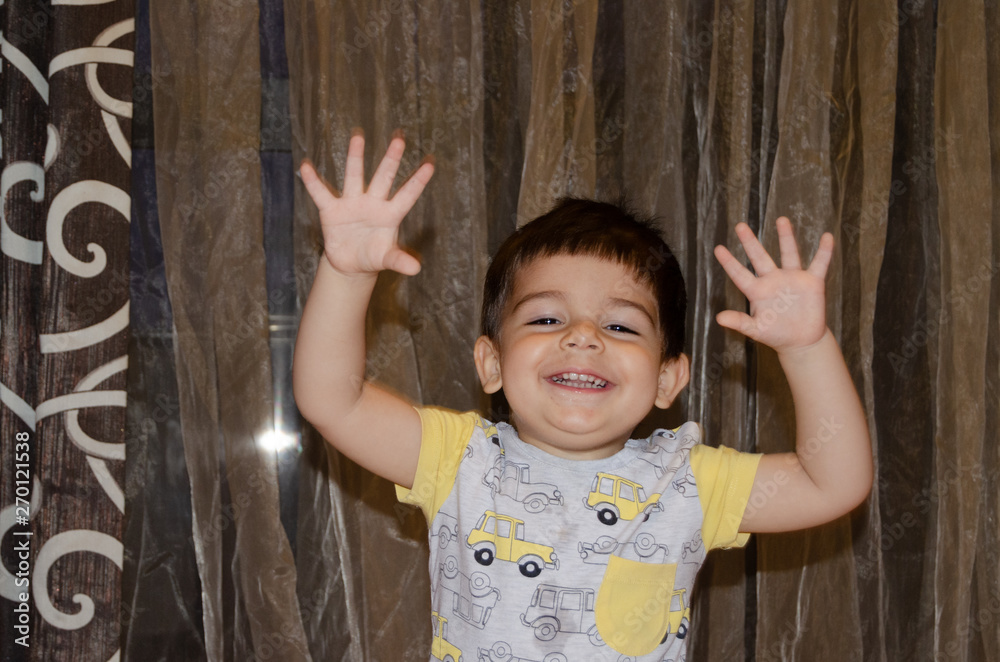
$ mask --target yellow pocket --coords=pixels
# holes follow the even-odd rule
[[[676,564],[644,563],[615,556],[611,556],[598,593],[595,612],[596,624],[600,635],[607,644],[617,651],[626,655],[638,656],[650,653],[663,641],[670,624],[670,606],[676,571]]]

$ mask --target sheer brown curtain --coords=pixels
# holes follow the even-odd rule
[[[502,416],[504,403],[481,395],[471,362],[484,267],[500,240],[562,195],[628,195],[658,215],[687,275],[693,380],[681,403],[643,423],[646,428],[699,420],[709,443],[767,452],[792,449],[793,421],[789,394],[774,354],[716,326],[716,311],[746,305],[711,257],[714,244],[736,245],[733,226],[745,219],[773,251],[775,216],[792,216],[802,245],[814,250],[822,231],[833,231],[838,246],[828,283],[828,321],[841,344],[868,414],[878,475],[871,497],[854,515],[811,531],[753,537],[747,549],[713,553],[696,589],[690,660],[1000,660],[1000,579],[998,575],[998,314],[1000,310],[1000,19],[996,2],[747,2],[520,0],[503,3],[409,0],[322,2],[284,0],[290,165],[308,155],[335,186],[351,130],[366,132],[369,167],[397,128],[408,136],[407,173],[432,154],[438,173],[402,229],[402,241],[421,255],[425,269],[415,278],[382,275],[369,319],[368,374],[415,401]],[[283,456],[266,450],[261,430],[277,429],[275,386],[284,369],[274,362],[275,315],[265,277],[261,160],[267,144],[262,117],[258,9],[273,2],[200,3],[192,1],[151,10],[157,183],[167,285],[172,309],[178,410],[198,578],[174,589],[202,607],[192,618],[204,659],[427,660],[430,642],[425,530],[420,515],[395,503],[391,486],[340,457],[312,431],[304,430],[295,490],[281,489]],[[316,212],[295,183],[293,264],[286,273],[304,301],[320,254]],[[147,568],[158,549],[125,549]]]

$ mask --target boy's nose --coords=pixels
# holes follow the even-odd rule
[[[603,350],[603,342],[601,341],[599,329],[593,323],[584,321],[570,325],[563,336],[561,344],[563,348],[588,349]]]

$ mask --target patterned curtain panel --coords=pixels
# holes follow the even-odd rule
[[[129,257],[132,79],[135,22],[132,3],[11,0],[3,5],[2,61],[2,235],[2,376],[0,518],[2,544],[0,654],[4,660],[111,660],[119,657],[121,571],[123,563],[126,374],[129,316]]]

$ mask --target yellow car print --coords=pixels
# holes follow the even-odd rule
[[[487,567],[496,559],[517,563],[521,574],[528,578],[538,576],[543,568],[558,569],[559,562],[554,550],[551,546],[525,540],[525,521],[488,510],[481,517],[474,530],[470,532],[466,542],[467,546],[473,549],[475,561]]]
[[[642,486],[636,482],[614,475],[601,472],[596,475],[591,491],[584,501],[586,508],[596,511],[599,521],[607,525],[614,525],[619,519],[632,520],[642,514],[646,520],[651,512],[664,510],[659,501],[660,495],[656,494],[647,499]]]

